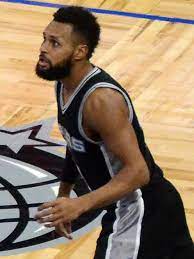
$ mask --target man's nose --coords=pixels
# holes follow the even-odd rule
[[[47,45],[46,41],[42,43],[40,47],[40,52],[43,53],[48,53],[48,43]]]

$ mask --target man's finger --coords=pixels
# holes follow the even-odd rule
[[[52,222],[57,220],[63,217],[62,216],[61,214],[50,214],[49,216],[45,217],[41,217],[38,221],[41,223]]]
[[[70,223],[66,223],[68,224],[64,224],[66,225],[64,226],[67,231],[68,234],[72,233],[71,223],[70,225]]]
[[[38,211],[43,211],[41,210],[47,209],[51,207],[53,207],[58,203],[56,199],[55,201],[49,202],[47,202],[38,207]]]
[[[49,228],[54,227],[55,227],[64,221],[63,220],[62,218],[59,219],[52,222],[46,223],[44,226]]]
[[[55,234],[57,234],[62,237],[64,236],[63,230],[62,232],[59,228],[57,228],[56,226],[55,230]]]
[[[67,229],[64,229],[63,234],[63,236],[71,240],[74,238],[65,230]]]
[[[39,213],[36,214],[34,218],[36,219],[40,219],[40,218],[49,216],[56,213],[57,211],[57,209],[53,208],[48,208],[50,209],[45,209]]]
[[[66,224],[65,226],[62,222],[61,224],[59,224],[60,231],[62,232],[65,237],[69,239],[73,239],[71,235],[70,236],[71,230],[71,224]]]

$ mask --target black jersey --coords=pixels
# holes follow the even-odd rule
[[[63,135],[66,140],[69,151],[70,150],[73,159],[80,173],[87,183],[91,191],[92,190],[97,189],[108,182],[122,167],[122,162],[110,152],[108,150],[103,141],[97,142],[91,139],[86,135],[82,126],[82,113],[85,101],[90,94],[98,88],[110,88],[115,90],[122,94],[128,106],[129,112],[129,123],[131,123],[134,129],[140,149],[149,169],[151,182],[161,179],[163,174],[160,168],[156,165],[152,156],[145,142],[143,132],[138,120],[130,98],[125,90],[108,74],[100,68],[94,67],[92,71],[82,80],[71,97],[65,105],[63,102],[63,86],[61,82],[56,82],[56,92],[58,108],[58,120],[59,126]]]
[[[102,219],[102,230],[98,239],[95,255],[94,259],[140,259],[147,258],[151,259],[168,258],[173,258],[164,256],[171,254],[173,249],[176,250],[177,244],[193,246],[186,223],[184,211],[179,195],[173,186],[166,181],[160,168],[156,165],[152,156],[144,140],[144,135],[139,123],[130,98],[125,90],[109,75],[101,69],[94,67],[92,71],[83,79],[76,89],[74,93],[66,104],[63,103],[63,85],[59,82],[56,83],[56,91],[58,107],[58,122],[62,133],[67,143],[67,150],[65,162],[66,168],[62,177],[62,181],[73,183],[77,177],[78,171],[86,182],[90,190],[94,190],[106,184],[113,176],[117,174],[122,167],[121,161],[112,153],[108,149],[102,140],[97,142],[89,138],[86,135],[82,126],[82,114],[84,105],[87,98],[90,94],[98,88],[110,88],[121,93],[128,106],[129,112],[129,122],[133,126],[141,152],[147,164],[150,174],[150,181],[148,185],[128,194],[123,198],[104,208],[106,212]],[[190,248],[192,256],[187,258],[193,258],[193,253]]]

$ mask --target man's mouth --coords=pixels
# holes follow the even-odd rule
[[[49,64],[48,60],[44,57],[40,55],[39,58],[38,64],[42,67],[47,67]]]

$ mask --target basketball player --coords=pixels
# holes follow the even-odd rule
[[[179,194],[170,182],[165,179],[161,170],[155,162],[144,140],[144,135],[139,123],[131,101],[126,91],[106,72],[90,63],[90,59],[99,41],[100,28],[95,17],[86,10],[80,7],[71,7],[61,8],[54,14],[54,18],[43,32],[43,42],[41,46],[39,60],[36,67],[36,74],[43,79],[56,81],[56,95],[58,107],[58,124],[67,143],[67,149],[64,173],[61,181],[58,198],[39,207],[39,211],[36,216],[38,222],[43,223],[48,227],[55,227],[59,234],[71,239],[71,222],[87,211],[99,208],[105,209],[107,211],[102,220],[102,230],[98,239],[94,259],[194,259],[193,244],[187,226],[183,205]],[[77,198],[69,198],[70,193],[79,175],[84,178],[91,192]]]

